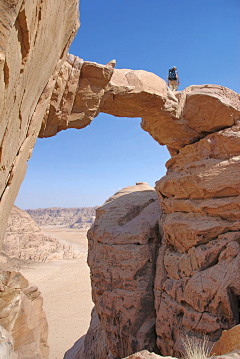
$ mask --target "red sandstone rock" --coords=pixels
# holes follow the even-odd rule
[[[153,291],[153,282],[155,273],[156,257],[161,238],[158,229],[158,219],[160,211],[155,190],[144,183],[123,189],[107,200],[105,204],[97,209],[95,223],[88,232],[89,246],[88,263],[91,271],[93,300],[94,300],[101,325],[106,335],[108,347],[113,355],[122,357],[144,348],[151,350],[156,349],[154,300]]]
[[[218,355],[227,354],[233,351],[238,350],[240,355],[240,325],[238,325],[227,331],[223,331],[221,336],[219,340],[215,343],[212,349],[210,354],[213,355]]]
[[[37,136],[51,136],[68,127],[83,128],[101,111],[119,116],[142,117],[142,126],[158,143],[167,145],[173,158],[167,163],[167,175],[156,184],[162,211],[161,225],[164,235],[157,260],[155,276],[155,259],[158,236],[156,222],[150,224],[150,214],[143,216],[149,208],[157,203],[140,202],[132,208],[132,194],[119,193],[98,210],[99,216],[89,234],[90,247],[89,262],[92,268],[93,294],[102,327],[106,333],[108,346],[113,353],[122,356],[143,348],[155,346],[154,329],[155,316],[152,303],[155,299],[157,343],[162,354],[178,353],[180,336],[184,332],[200,336],[207,331],[212,342],[218,340],[223,329],[228,329],[239,323],[238,300],[240,295],[239,272],[239,195],[240,156],[239,143],[240,95],[228,89],[215,85],[192,86],[174,95],[167,87],[165,82],[147,71],[113,70],[114,62],[103,65],[83,61],[71,55],[65,60],[70,42],[78,26],[78,1],[63,0],[56,12],[56,1],[37,2],[16,0],[11,8],[6,1],[0,1],[3,12],[2,22],[0,63],[1,69],[0,85],[2,125],[0,131],[1,156],[0,191],[0,238],[3,238],[6,222],[26,170],[26,162],[30,158]],[[151,287],[155,283],[154,298],[146,283]],[[119,222],[110,221],[112,212]],[[123,198],[130,198],[130,203],[122,204]]]

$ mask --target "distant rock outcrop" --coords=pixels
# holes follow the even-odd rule
[[[45,235],[41,230],[37,224],[28,213],[14,206],[10,214],[4,241],[2,247],[2,253],[3,253],[12,258],[18,258],[26,260],[41,261],[46,262],[64,259],[75,259],[81,257],[82,255],[79,250],[68,244],[63,244],[59,242],[59,240],[53,237]]]
[[[25,210],[34,220],[39,226],[69,226],[70,228],[81,229],[86,229],[90,228],[95,218],[95,212],[97,207],[89,207],[71,208],[67,208],[56,207],[52,208],[32,209]]]
[[[47,359],[49,354],[49,348],[47,343],[48,331],[48,326],[45,313],[42,307],[43,301],[39,291],[35,285],[31,284],[18,272],[0,271],[0,297],[1,309],[0,324],[4,329],[8,331],[10,335],[8,341],[9,347],[6,345],[0,345],[0,349],[10,352],[12,351],[13,344],[11,341],[11,335],[14,341],[14,353],[16,354],[16,358],[21,359],[29,358],[34,359]],[[1,331],[2,337],[6,337],[6,332]],[[8,357],[1,357],[4,358],[15,358],[15,355],[10,356]]]

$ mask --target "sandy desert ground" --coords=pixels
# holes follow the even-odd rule
[[[65,353],[79,338],[85,334],[89,326],[92,307],[90,280],[89,269],[87,265],[87,245],[86,230],[74,230],[67,228],[45,227],[42,228],[44,232],[57,238],[61,241],[65,241],[74,245],[82,251],[83,257],[77,260],[68,260],[46,263],[34,263],[30,265],[24,266],[20,269],[21,273],[31,282],[35,283],[39,288],[44,299],[44,309],[47,315],[49,326],[49,338],[50,354],[49,359],[62,359]]]

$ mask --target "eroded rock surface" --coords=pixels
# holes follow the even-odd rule
[[[167,175],[155,184],[159,197],[162,211],[161,224],[163,229],[165,246],[162,250],[161,271],[155,280],[155,303],[157,315],[156,329],[158,337],[157,343],[163,355],[178,353],[180,336],[189,333],[200,337],[205,332],[213,343],[220,338],[222,330],[228,329],[239,323],[240,273],[240,239],[239,180],[240,168],[238,164],[240,152],[239,142],[240,138],[239,126],[235,125],[229,128],[208,135],[197,142],[184,147],[167,162]],[[221,118],[222,113],[216,111],[215,116]]]
[[[213,355],[220,355],[227,354],[233,351],[239,351],[240,354],[240,325],[238,325],[234,327],[227,331],[223,331],[221,336],[219,340],[215,343],[211,351],[212,356]]]
[[[101,325],[105,332],[108,346],[112,354],[118,357],[124,357],[141,349],[156,350],[155,318],[153,284],[155,274],[156,258],[161,239],[158,228],[158,221],[160,210],[156,192],[144,182],[137,185],[123,189],[107,200],[105,204],[97,209],[95,222],[88,233],[89,247],[88,262],[91,271],[92,293]]]
[[[68,128],[84,128],[100,112],[126,117],[142,117],[142,126],[159,144],[167,145],[172,157],[167,164],[167,174],[156,185],[162,212],[160,224],[164,234],[161,246],[157,223],[157,210],[146,214],[151,206],[157,206],[157,200],[150,203],[139,198],[152,190],[120,191],[100,208],[94,225],[89,233],[89,263],[92,273],[93,295],[101,325],[106,334],[108,347],[114,355],[122,357],[145,348],[152,350],[156,345],[154,303],[157,317],[156,325],[157,345],[163,355],[178,353],[180,335],[185,332],[200,336],[205,331],[213,342],[217,340],[224,329],[228,329],[239,323],[239,311],[238,307],[240,292],[239,250],[240,236],[239,214],[240,136],[240,95],[228,89],[215,85],[191,86],[180,92],[174,93],[169,90],[164,80],[146,71],[114,70],[114,61],[104,65],[84,61],[67,53],[71,41],[79,25],[77,0],[63,0],[60,8],[56,1],[15,0],[11,3],[1,0],[0,35],[0,101],[1,121],[0,138],[1,148],[0,197],[0,239],[4,237],[5,225],[26,170],[26,162],[30,158],[37,136],[48,137]]]
[[[25,260],[30,260],[38,262],[47,262],[65,259],[73,259],[80,258],[83,254],[77,249],[71,245],[60,243],[58,239],[44,234],[35,221],[31,218],[29,214],[15,206],[13,207],[8,220],[7,228],[2,248],[2,253],[12,258],[17,258]]]
[[[111,62],[106,65],[101,65],[91,62],[86,62],[70,54],[62,67],[55,87],[49,107],[46,111],[41,131],[39,137],[47,137],[55,135],[59,131],[69,128],[82,128],[86,126],[101,112],[120,117],[142,117],[141,125],[160,145],[167,145],[171,154],[176,154],[178,150],[186,145],[197,141],[208,134],[233,126],[240,119],[240,95],[219,85],[199,85],[191,86],[180,92],[174,93],[168,89],[165,81],[154,74],[143,70],[114,69],[115,62]]]
[[[42,307],[43,300],[38,289],[35,285],[31,284],[18,272],[0,271],[0,304],[1,310],[0,325],[8,331],[14,340],[14,353],[18,354],[17,358],[22,359],[28,358],[35,359],[48,359],[49,349],[47,342],[48,332],[48,326],[45,314]]]
[[[68,49],[79,27],[79,0],[63,0],[60,7],[58,2],[54,0],[14,0],[10,1],[0,0],[0,8],[1,12],[0,21],[0,112],[1,116],[0,137],[1,150],[0,155],[0,237],[2,242],[4,235],[6,222],[18,192],[21,183],[25,175],[27,161],[30,157],[40,129],[45,110],[50,100],[52,91],[60,69],[67,55]]]

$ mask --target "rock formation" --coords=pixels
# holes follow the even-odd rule
[[[216,355],[220,355],[228,353],[235,351],[238,351],[240,354],[240,325],[238,325],[227,331],[223,331],[221,336],[219,340],[215,343],[212,349],[210,354],[215,356]]]
[[[154,189],[143,183],[139,183],[138,185],[126,188],[118,192],[96,211],[96,219],[94,224],[88,232],[89,247],[88,262],[91,271],[92,293],[101,324],[105,332],[108,346],[112,354],[118,357],[122,357],[145,348],[152,350],[157,350],[156,345],[154,297],[153,288],[156,266],[157,253],[161,238],[159,233],[158,222],[160,211],[157,195]]]
[[[4,237],[5,225],[26,170],[26,163],[30,156],[37,137],[49,137],[64,129],[86,127],[99,112],[126,117],[142,117],[141,125],[160,145],[167,145],[172,158],[167,162],[167,175],[156,183],[156,188],[162,212],[158,228],[156,213],[143,215],[152,206],[157,206],[156,195],[153,190],[120,191],[100,208],[95,223],[89,233],[89,263],[92,273],[93,295],[101,326],[105,332],[108,347],[114,355],[121,356],[146,348],[153,351],[156,345],[163,355],[174,355],[179,352],[180,338],[183,333],[190,333],[200,337],[205,331],[213,342],[218,340],[223,330],[239,324],[240,264],[239,180],[240,168],[240,95],[228,89],[215,85],[191,86],[180,92],[174,93],[168,89],[165,81],[146,71],[114,70],[115,61],[102,65],[84,61],[67,53],[71,41],[79,25],[77,0],[63,0],[60,8],[55,0],[13,0],[11,3],[1,0],[0,33],[0,64],[1,68],[0,83],[1,104],[0,157],[1,162],[0,183],[0,239]],[[146,193],[152,193],[153,197],[137,200]],[[111,212],[115,213],[118,223],[111,217]],[[123,203],[130,197],[130,203]]]
[[[59,71],[66,57],[70,45],[79,27],[79,0],[63,0],[60,7],[58,2],[54,0],[14,0],[8,1],[0,0],[0,7],[1,11],[0,22],[0,108],[1,117],[0,138],[1,149],[0,154],[1,161],[0,168],[0,237],[2,243],[6,223],[20,186],[25,174],[27,161],[30,157],[41,126],[43,116],[49,100]]]
[[[45,226],[64,226],[72,228],[81,229],[86,229],[90,228],[94,221],[95,217],[95,211],[97,207],[68,208],[62,208],[57,207],[53,208],[36,209],[34,210],[30,209],[26,211],[34,220],[40,227]]]
[[[38,289],[35,285],[31,284],[18,272],[0,271],[0,295],[1,311],[0,324],[12,337],[14,341],[14,353],[16,354],[19,359],[31,358],[32,359],[48,359],[49,350],[47,342],[48,332],[48,327],[46,317],[42,307],[43,300]],[[5,330],[1,336],[6,337],[6,333]],[[4,350],[10,349],[2,346]]]
[[[156,329],[158,337],[158,346],[164,355],[173,353],[172,348],[177,350],[179,343],[179,336],[185,332],[190,332],[196,335],[206,332],[213,343],[220,337],[222,330],[230,328],[239,323],[240,269],[240,239],[239,184],[238,177],[240,169],[239,142],[240,138],[239,125],[236,116],[235,124],[231,127],[226,124],[226,129],[218,131],[180,149],[178,154],[167,162],[167,175],[157,182],[156,187],[159,197],[163,214],[161,218],[161,223],[164,233],[165,247],[161,250],[162,260],[161,273],[155,281],[155,303],[157,315]],[[215,110],[215,118],[222,118],[231,108],[231,101],[220,113]],[[229,92],[229,100],[232,93],[225,89],[225,93]],[[229,116],[229,121],[236,115]],[[225,106],[223,101],[220,106]]]
[[[31,218],[29,214],[15,206],[13,207],[9,217],[7,228],[2,248],[2,253],[12,258],[18,258],[28,260],[46,262],[64,259],[75,259],[81,257],[82,255],[79,250],[72,246],[73,245],[59,243],[59,240],[53,237],[45,235],[41,230],[35,221]]]

